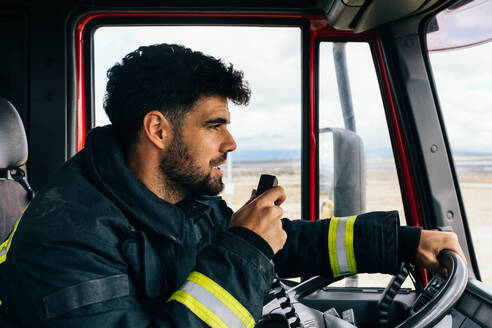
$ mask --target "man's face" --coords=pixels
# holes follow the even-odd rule
[[[236,144],[227,127],[230,121],[230,114],[228,108],[227,99],[217,96],[201,97],[194,105],[192,110],[182,119],[181,126],[175,127],[173,138],[160,164],[161,173],[188,193],[210,195],[216,195],[222,191],[224,186],[222,179],[223,172],[218,166],[224,164],[227,157],[227,153],[236,149]]]

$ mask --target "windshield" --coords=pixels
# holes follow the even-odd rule
[[[492,283],[492,264],[490,257],[492,246],[490,239],[492,228],[490,199],[492,198],[492,132],[489,125],[492,119],[492,42],[490,42],[492,33],[492,0],[460,1],[437,15],[435,21],[439,22],[439,31],[429,30],[428,39],[429,57],[443,120],[446,125],[446,133],[448,138],[457,175],[466,218],[473,241],[473,245],[482,281],[488,284]],[[450,23],[456,18],[455,23]]]

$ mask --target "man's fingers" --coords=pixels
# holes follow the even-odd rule
[[[447,249],[459,255],[464,261],[466,263],[466,258],[463,251],[460,246],[458,238],[456,234],[452,232],[442,232],[438,231],[422,230],[421,237],[416,258],[416,264],[447,276],[447,270],[444,269],[438,261],[438,255],[443,249]]]
[[[448,249],[455,253],[459,255],[463,260],[466,265],[467,263],[467,261],[465,256],[462,250],[460,249],[462,248],[451,248],[451,247]]]
[[[467,265],[468,263],[467,264],[467,260],[465,256],[465,255],[461,249],[460,250],[459,248],[458,253],[462,258],[465,264]]]
[[[256,196],[256,189],[252,189],[250,197],[251,200],[255,198]]]
[[[464,253],[461,248],[462,247],[458,247],[452,250],[459,255],[463,260],[465,264],[467,264],[467,260]]]
[[[256,189],[252,189],[250,197],[251,198],[247,200],[245,204],[246,205],[252,202],[256,197]]]
[[[437,261],[433,263],[432,263],[430,267],[431,271],[435,272],[447,278],[447,269],[443,266]]]
[[[462,258],[465,263],[467,265],[467,261],[463,251],[461,247],[460,246],[458,238],[456,234],[454,233],[448,233],[448,238],[444,246],[443,245],[443,249],[448,249],[457,254]]]
[[[283,213],[283,209],[279,206],[271,206],[273,207],[269,207],[268,210],[269,214],[272,218],[279,219],[282,217]]]
[[[439,274],[446,278],[447,278],[447,269],[443,266],[439,264],[433,264],[435,265],[431,265],[430,268],[431,271]]]
[[[280,186],[276,186],[266,191],[262,194],[256,197],[256,190],[252,190],[251,194],[251,198],[247,201],[245,205],[235,212],[231,218],[230,227],[241,226],[254,232],[264,239],[272,248],[275,254],[282,248],[287,238],[286,232],[282,229],[282,223],[280,219],[283,214],[283,210],[279,205],[285,201],[286,197],[284,189]]]
[[[271,188],[266,191],[261,195],[258,197],[258,201],[265,202],[279,206],[286,200],[286,194],[282,186],[276,186]]]

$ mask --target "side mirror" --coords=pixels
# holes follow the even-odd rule
[[[359,214],[365,211],[366,201],[366,180],[363,142],[360,136],[354,132],[341,128],[324,128],[319,130],[319,195],[321,207],[321,218],[337,216],[335,217],[341,217],[355,215]]]

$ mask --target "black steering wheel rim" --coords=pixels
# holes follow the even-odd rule
[[[438,256],[438,260],[448,271],[448,276],[444,285],[435,297],[429,301],[426,305],[397,326],[396,328],[408,328],[412,327],[419,328],[429,327],[437,324],[459,299],[464,291],[468,281],[468,271],[466,265],[459,255],[449,250],[442,250]]]

